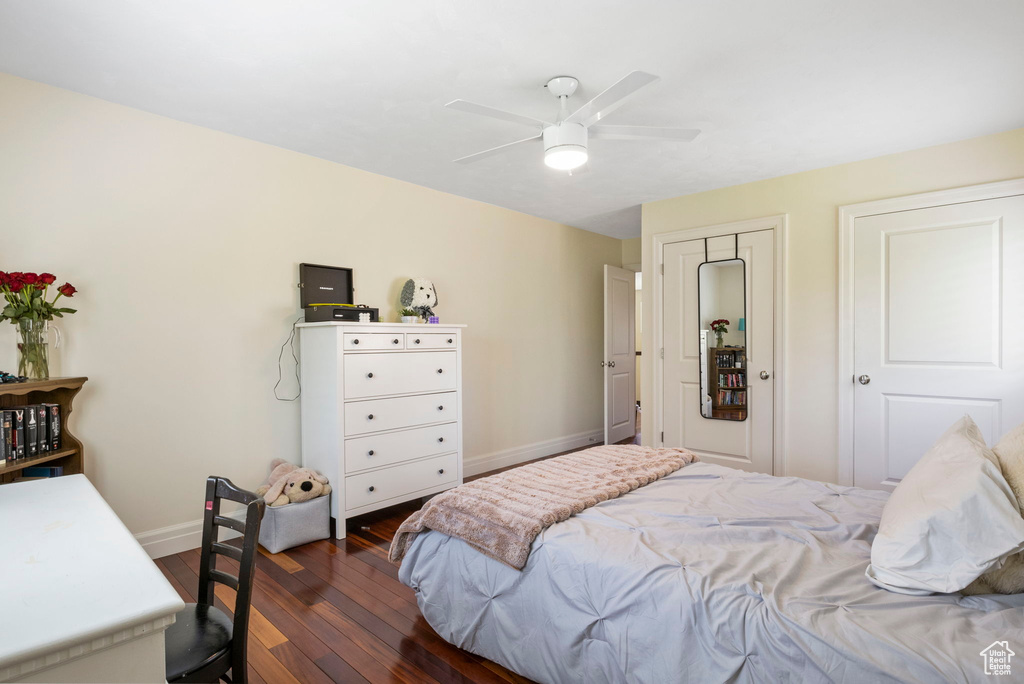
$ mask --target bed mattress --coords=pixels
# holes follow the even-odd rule
[[[414,589],[425,620],[446,640],[540,682],[905,682],[990,681],[981,652],[993,642],[1004,641],[1021,656],[1012,665],[1014,676],[1024,676],[1024,595],[963,597],[958,594],[918,597],[895,594],[870,584],[864,573],[887,493],[745,472],[698,462],[620,498],[604,502],[545,530],[535,540],[528,562],[521,573],[480,553],[458,539],[433,531],[419,535],[400,566],[400,579]]]

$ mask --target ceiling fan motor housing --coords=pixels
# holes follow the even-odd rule
[[[588,137],[586,128],[580,123],[561,123],[546,127],[543,131],[543,140],[545,151],[545,163],[550,167],[562,170],[568,170],[576,168],[586,162],[588,157],[587,148]]]

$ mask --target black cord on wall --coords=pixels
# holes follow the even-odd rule
[[[296,325],[305,317],[301,316],[293,322],[288,339],[283,343],[279,354],[278,365],[278,369],[279,373],[277,382],[274,387],[274,392],[275,398],[281,401],[296,401],[301,395],[301,386],[299,362],[294,345]],[[278,396],[278,388],[283,379],[283,370],[282,366],[283,356],[286,347],[290,347],[292,357],[295,362],[295,376],[298,387],[298,391],[295,396],[290,398]]]

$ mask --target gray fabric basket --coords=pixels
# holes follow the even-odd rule
[[[259,542],[269,553],[275,553],[304,544],[329,537],[330,503],[328,494],[306,502],[287,504],[283,506],[266,508],[259,532]]]

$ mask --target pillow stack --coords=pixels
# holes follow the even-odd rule
[[[871,562],[865,574],[877,586],[899,593],[921,595],[962,591],[970,585],[970,593],[1014,593],[1024,591],[1024,518],[1021,511],[1024,492],[1024,425],[1019,426],[1000,441],[994,452],[988,448],[976,424],[967,415],[943,434],[895,489],[885,507],[871,551]]]

